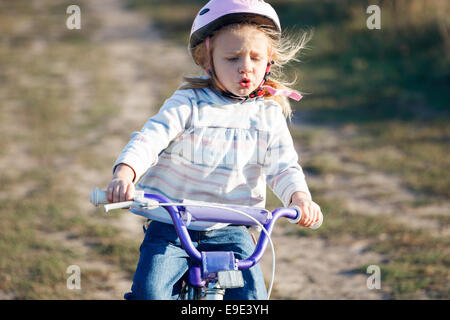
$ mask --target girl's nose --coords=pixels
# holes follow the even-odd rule
[[[252,62],[250,57],[244,57],[243,59],[242,57],[242,62],[240,66],[239,67],[239,72],[242,73],[247,73],[251,71],[252,69]]]

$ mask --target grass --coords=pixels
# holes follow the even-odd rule
[[[127,0],[126,3],[126,8],[133,10],[137,10],[151,16],[154,26],[163,31],[165,37],[177,43],[185,46],[188,40],[190,27],[193,18],[205,2],[201,0],[187,0],[161,1]]]
[[[448,171],[449,165],[446,155],[449,145],[449,73],[450,57],[443,53],[448,52],[448,42],[442,29],[443,17],[438,13],[442,10],[438,1],[431,1],[426,8],[420,1],[399,2],[395,5],[382,2],[383,19],[382,29],[378,31],[366,30],[362,4],[356,2],[345,7],[346,14],[337,10],[332,18],[325,15],[319,18],[320,9],[316,9],[315,17],[302,17],[301,12],[309,2],[280,1],[279,9],[281,13],[290,11],[282,19],[288,27],[299,27],[312,26],[316,31],[310,45],[311,49],[305,54],[303,63],[299,64],[298,71],[302,75],[301,89],[309,93],[301,102],[294,105],[299,117],[305,117],[311,123],[332,125],[342,130],[350,124],[357,129],[350,141],[343,141],[341,145],[351,150],[350,158],[371,168],[399,175],[407,187],[431,197],[448,198],[450,178],[441,174]],[[330,0],[323,8],[332,5]],[[330,165],[323,162],[324,168]]]
[[[405,185],[414,191],[423,193],[430,197],[448,198],[450,179],[441,172],[448,172],[449,166],[446,155],[449,147],[449,72],[450,58],[444,54],[448,45],[441,27],[437,0],[422,11],[421,22],[405,13],[395,20],[392,6],[383,2],[383,25],[381,31],[372,31],[364,28],[363,15],[354,16],[354,12],[358,12],[359,4],[352,6],[353,18],[342,14],[338,24],[343,28],[336,28],[336,24],[332,19],[330,23],[316,22],[317,31],[310,45],[312,49],[299,66],[299,73],[305,75],[301,84],[304,91],[312,93],[295,106],[300,117],[306,116],[310,123],[333,125],[342,130],[350,124],[357,129],[349,141],[342,141],[342,146],[350,150],[351,159],[371,168],[400,176]],[[417,0],[408,3],[400,2],[397,9],[407,13],[422,6]],[[298,22],[287,15],[287,25],[294,25]],[[283,1],[283,6],[295,6],[292,1]],[[323,167],[330,166],[324,162]]]
[[[447,157],[450,131],[446,120],[436,120],[431,123],[427,122],[406,122],[395,120],[391,120],[381,123],[358,125],[350,124],[322,129],[310,128],[292,127],[291,131],[295,140],[299,141],[298,150],[301,156],[303,150],[315,150],[314,155],[309,159],[301,159],[303,167],[309,174],[353,174],[360,174],[346,168],[345,163],[352,163],[365,168],[366,173],[374,170],[399,177],[403,186],[429,200],[430,203],[447,199],[449,195],[450,185],[450,179],[441,173],[450,171],[450,163]],[[327,135],[335,135],[339,141],[335,144],[327,145],[322,142],[327,140]]]
[[[95,28],[97,21],[84,11],[85,24],[83,32],[67,30],[61,17],[70,2],[42,1],[38,7],[31,7],[24,1],[1,3],[1,29],[5,30],[0,47],[0,82],[1,111],[2,143],[0,182],[0,211],[3,219],[0,225],[0,293],[18,299],[77,299],[93,297],[94,292],[112,289],[104,282],[109,276],[101,269],[82,269],[82,291],[68,290],[66,286],[67,266],[85,261],[101,261],[125,272],[131,277],[138,258],[137,243],[122,239],[117,229],[108,225],[108,220],[113,218],[80,211],[76,187],[81,181],[75,172],[68,170],[74,164],[89,168],[92,157],[100,141],[98,137],[91,138],[90,131],[95,128],[104,128],[117,111],[117,106],[112,94],[120,88],[109,78],[108,70],[109,66],[103,50],[90,42],[90,34]],[[87,250],[84,254],[71,240],[79,240],[86,245]],[[66,234],[67,238],[53,238],[58,233]],[[16,152],[16,161],[5,161]]]
[[[41,237],[38,230],[49,221],[50,217],[55,217],[55,207],[47,203],[45,199],[37,199],[37,197],[31,197],[20,202],[9,200],[0,202],[0,207],[2,214],[2,219],[0,241],[0,269],[4,279],[0,285],[0,290],[4,292],[13,293],[16,298],[27,299],[33,299],[45,297],[56,298],[55,291],[61,292],[65,286],[65,270],[71,261],[78,258],[76,254],[59,245]],[[47,295],[51,287],[55,290],[54,294]]]
[[[360,151],[352,153],[352,160],[366,164],[372,168],[401,176],[404,184],[413,191],[421,192],[431,198],[439,198],[444,199],[449,197],[450,179],[441,173],[450,171],[450,162],[447,156],[449,143],[450,128],[446,121],[435,120],[432,124],[417,122],[413,124],[394,121],[387,122],[382,125],[366,126],[364,132],[350,141],[354,149]]]

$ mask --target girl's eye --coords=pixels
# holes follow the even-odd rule
[[[235,62],[239,60],[239,57],[228,57],[224,59],[228,60],[227,61],[231,62]],[[259,56],[255,56],[251,57],[251,60],[256,61],[260,61],[261,59],[261,57]]]

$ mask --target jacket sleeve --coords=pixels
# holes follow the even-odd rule
[[[191,118],[192,108],[192,104],[188,94],[189,90],[177,90],[172,96],[164,102],[158,113],[150,118],[139,132],[133,132],[129,141],[115,162],[113,168],[113,172],[118,164],[123,163],[129,165],[134,171],[136,175],[135,180],[138,180],[149,168],[157,163],[159,154],[163,150],[178,136],[188,127]]]
[[[288,128],[285,118],[280,110],[276,115],[272,133],[269,139],[268,147],[264,162],[264,170],[266,177],[266,181],[270,188],[281,201],[286,208],[289,204],[293,193],[297,191],[305,192],[311,199],[311,195],[302,169],[298,162],[298,156],[294,146],[293,140]]]

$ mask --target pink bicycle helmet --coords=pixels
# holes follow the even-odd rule
[[[193,23],[190,34],[189,49],[191,50],[203,41],[215,31],[221,27],[230,24],[244,21],[248,22],[252,22],[270,27],[281,33],[281,26],[279,18],[273,7],[269,4],[262,0],[210,0],[198,13]]]

